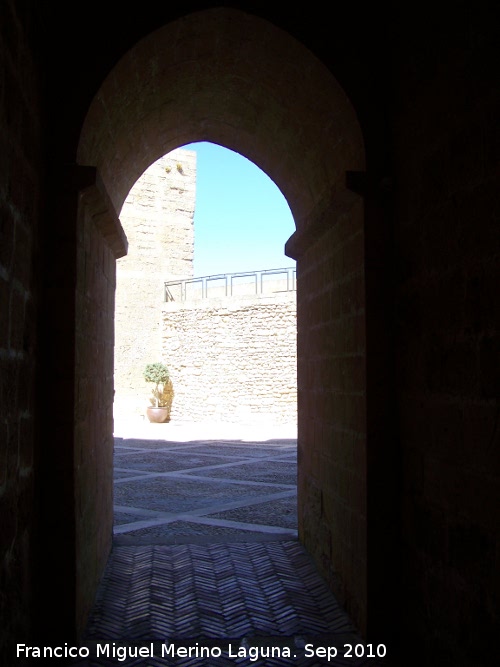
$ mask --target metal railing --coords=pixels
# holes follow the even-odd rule
[[[182,280],[169,281],[164,283],[165,292],[164,293],[165,301],[185,301],[192,298],[208,298],[213,296],[224,297],[251,294],[269,294],[279,292],[296,291],[296,267],[287,267],[285,268],[261,270],[247,272],[219,274]]]

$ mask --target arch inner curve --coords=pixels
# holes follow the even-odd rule
[[[256,164],[274,181],[287,200],[297,228],[286,246],[286,253],[297,261],[297,324],[299,484],[299,537],[360,628],[366,627],[367,607],[366,372],[364,246],[364,214],[362,200],[346,187],[346,172],[364,171],[365,157],[361,130],[353,107],[330,71],[302,44],[282,30],[256,16],[226,7],[186,15],[148,35],[125,54],[105,79],[92,100],[81,131],[77,154],[78,165],[94,167],[118,216],[130,189],[148,166],[177,147],[200,141],[212,142],[238,152]],[[332,481],[348,474],[350,485],[335,486]]]
[[[240,153],[260,167],[278,186],[288,201],[298,228],[305,226],[310,216],[329,198],[336,183],[343,182],[345,171],[364,169],[362,138],[353,108],[331,73],[308,49],[282,30],[255,16],[231,9],[213,9],[186,16],[150,34],[124,55],[102,84],[91,104],[82,129],[77,158],[79,164],[97,167],[118,213],[131,187],[150,164],[174,148],[194,141],[210,141]]]

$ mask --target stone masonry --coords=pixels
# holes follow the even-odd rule
[[[165,303],[163,309],[163,352],[165,362],[170,369],[174,392],[171,418],[178,420],[253,423],[295,423],[297,418],[296,339],[296,291],[283,291],[272,294],[248,295]]]
[[[122,208],[120,218],[129,242],[129,254],[117,262],[117,278],[115,324],[115,416],[142,413],[148,404],[149,388],[142,377],[145,364],[157,361],[161,358],[160,322],[164,280],[185,279],[193,276],[195,189],[196,175],[196,152],[179,148],[162,157],[150,166],[133,186]]]

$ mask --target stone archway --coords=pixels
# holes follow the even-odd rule
[[[108,248],[120,234],[117,218],[130,187],[151,163],[177,146],[196,141],[210,141],[239,152],[264,170],[284,193],[298,228],[287,244],[287,254],[297,260],[299,463],[299,535],[321,571],[362,630],[367,626],[367,544],[364,230],[362,199],[346,187],[346,173],[364,170],[364,150],[360,127],[351,104],[331,73],[301,44],[265,20],[231,9],[222,8],[191,14],[161,28],[141,41],[118,62],[94,97],[83,126],[78,149],[78,165],[95,169],[91,186],[81,190],[78,237],[80,257],[77,280],[84,295],[92,281],[107,282],[106,310],[97,301],[80,305],[81,323],[98,316],[103,322],[98,334],[109,331],[114,280]],[[99,496],[76,527],[77,615],[82,623],[109,547],[111,490],[109,479],[75,479],[77,505],[84,505],[83,498]],[[109,449],[109,414],[112,409],[112,393],[108,380],[102,389],[98,373],[109,375],[113,357],[104,352],[100,372],[89,377],[89,338],[82,335],[76,344],[76,405],[83,405],[90,386],[100,391],[107,417],[91,425],[91,445],[77,437],[75,447],[84,467],[101,468],[101,443]],[[93,222],[101,226],[101,243],[90,231]],[[75,431],[87,424],[77,410]],[[124,239],[115,254],[124,253]]]

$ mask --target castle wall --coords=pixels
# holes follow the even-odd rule
[[[162,310],[163,322],[163,359],[170,370],[174,393],[171,417],[175,420],[268,423],[295,423],[297,418],[296,343],[296,291],[285,291],[272,294],[248,295],[165,303]]]
[[[196,152],[178,149],[162,157],[150,166],[132,188],[121,210],[120,218],[129,242],[129,254],[117,262],[117,280],[115,322],[115,396],[114,411],[115,417],[139,413],[143,408],[146,385],[142,375],[145,365],[159,360],[161,355],[160,323],[165,281],[193,277],[195,186],[196,180]]]

